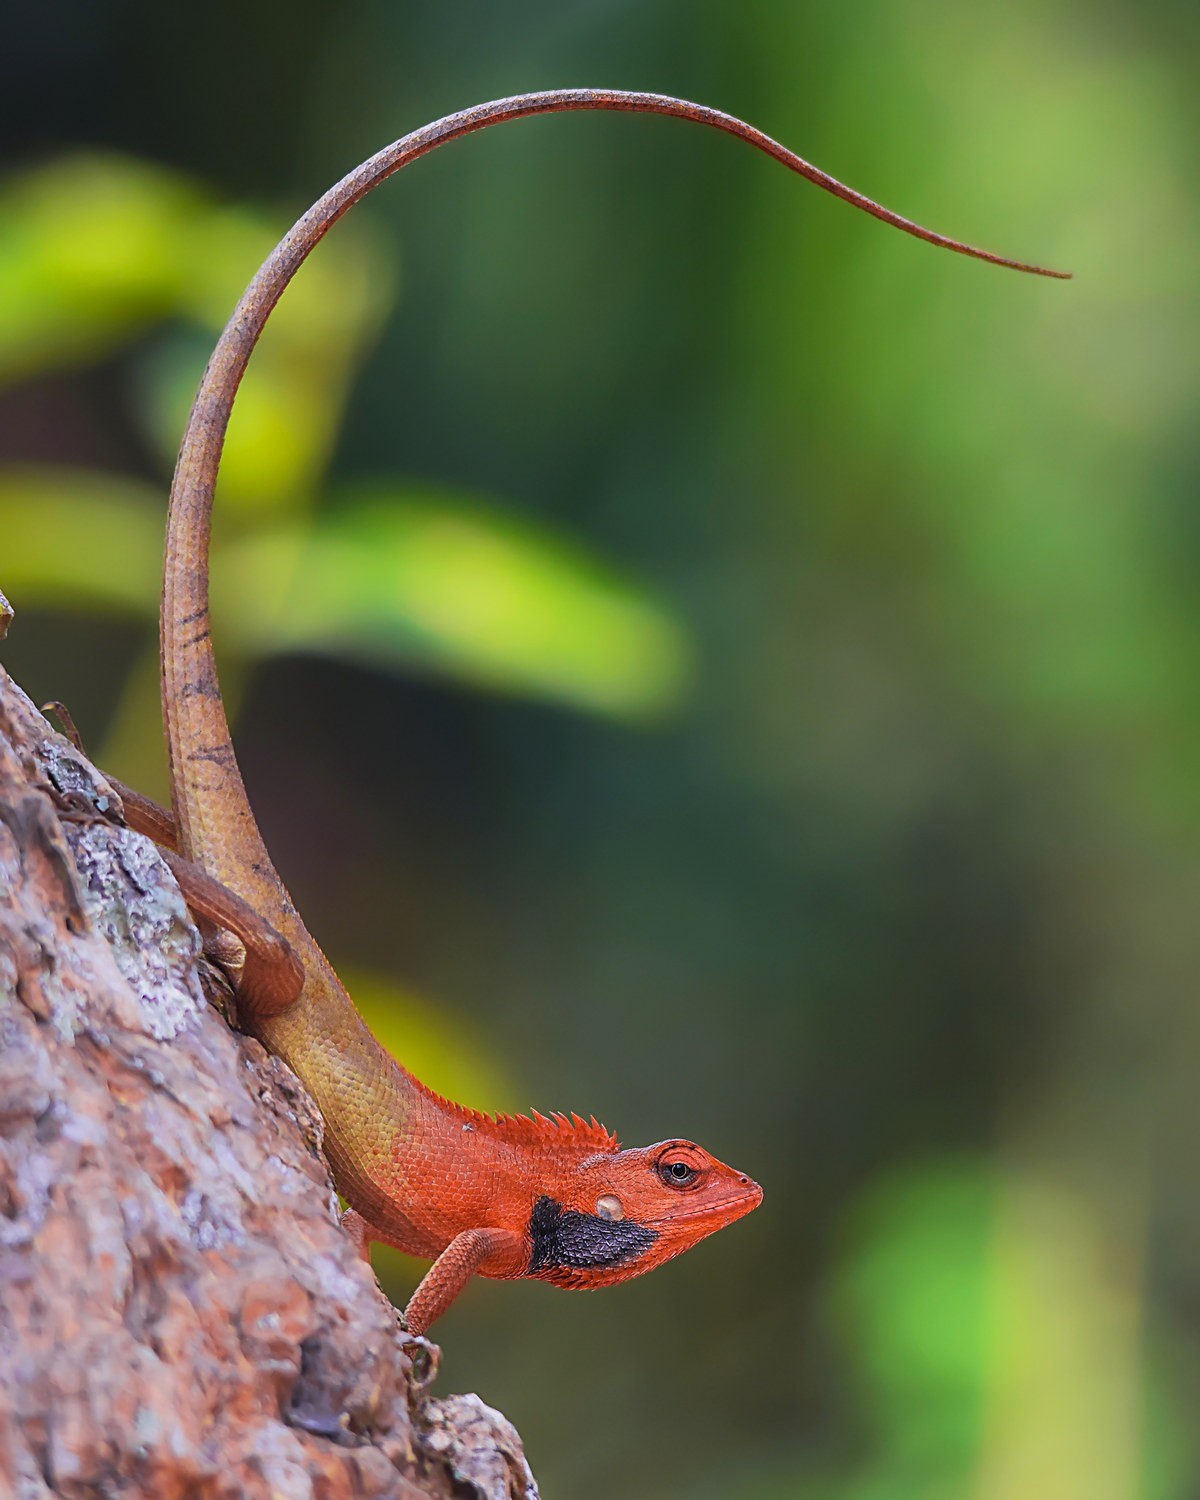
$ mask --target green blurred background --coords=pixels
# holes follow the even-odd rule
[[[341,224],[285,299],[238,402],[219,507],[215,584],[219,654],[248,786],[275,857],[312,926],[389,1045],[428,1080],[479,1107],[594,1110],[630,1143],[690,1134],[764,1182],[763,1209],[656,1275],[595,1297],[477,1282],[441,1325],[446,1389],[477,1389],[517,1422],[547,1495],[842,1500],[1163,1500],[1200,1495],[1195,940],[1200,894],[1200,629],[1197,386],[1196,6],[1159,0],[1044,0],[999,7],[875,0],[844,8],[769,0],[419,5],[400,0],[216,4],[199,13],[137,0],[26,7],[5,65],[6,175],[0,196],[0,581],[19,613],[2,658],[29,692],[68,701],[97,760],[150,791],[164,792],[153,631],[166,483],[189,395],[222,320],[274,238],[335,178],[388,140],[447,111],[507,92],[585,82],[678,93],[737,112],[895,209],[999,251],[1074,269],[1074,283],[1037,282],[949,256],[884,229],[724,138],[655,118],[594,116],[520,122],[424,160]],[[389,1291],[403,1300],[422,1267],[379,1253]]]

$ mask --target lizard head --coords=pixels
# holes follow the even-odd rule
[[[675,1139],[652,1146],[585,1157],[576,1164],[553,1196],[545,1193],[535,1202],[528,1227],[532,1244],[529,1274],[563,1287],[592,1288],[626,1280],[657,1267],[758,1206],[764,1196],[758,1184],[690,1141]]]

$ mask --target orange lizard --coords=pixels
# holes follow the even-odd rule
[[[758,1184],[685,1139],[625,1151],[604,1127],[575,1115],[489,1116],[437,1097],[379,1046],[295,909],[271,861],[244,790],[221,698],[210,637],[208,584],[210,517],[222,444],[237,388],[270,312],[305,258],[339,217],[384,178],[438,146],[491,125],[535,114],[573,110],[642,111],[698,122],[742,139],[837,196],[922,240],[993,263],[1052,277],[1065,274],[1015,262],[926,230],[839,183],[752,127],[719,111],[665,96],[620,91],[573,89],[512,97],[450,115],[388,146],[344,178],[301,218],[262,265],[223,332],[201,382],[183,440],[171,492],[161,617],[163,708],[171,768],[174,816],[122,787],[128,821],[164,845],[191,907],[211,927],[235,935],[244,951],[229,961],[242,1024],[297,1072],[325,1116],[325,1146],[338,1190],[350,1205],[344,1221],[363,1252],[376,1239],[433,1262],[405,1309],[409,1332],[421,1334],[445,1311],[472,1275],[502,1278],[532,1277],[570,1288],[602,1287],[649,1271],[757,1207],[763,1196]]]

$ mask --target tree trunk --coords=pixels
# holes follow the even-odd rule
[[[172,877],[150,842],[118,825],[119,803],[99,773],[50,727],[0,668],[0,1496],[34,1497],[242,1497],[457,1496],[531,1500],[537,1495],[515,1430],[474,1396],[433,1400],[425,1392],[420,1359],[339,1224],[337,1202],[320,1150],[321,1120],[295,1076],[254,1041],[233,1031],[206,999],[221,988]]]

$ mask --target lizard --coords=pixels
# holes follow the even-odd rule
[[[702,124],[744,141],[820,187],[896,228],[951,251],[1034,274],[1064,278],[1066,273],[1009,259],[928,230],[849,188],[739,118],[670,96],[618,90],[566,89],[512,96],[452,114],[394,142],[349,173],[300,218],[256,273],[220,338],[202,378],[186,427],[170,492],[160,627],[163,714],[170,762],[173,814],[115,782],[129,824],[162,844],[191,908],[220,943],[235,986],[239,1023],[294,1069],[325,1117],[325,1147],[336,1187],[349,1206],[343,1221],[363,1256],[377,1239],[433,1262],[404,1309],[408,1333],[423,1336],[474,1275],[504,1279],[532,1277],[566,1288],[599,1288],[648,1272],[756,1208],[764,1196],[758,1183],[681,1137],[626,1150],[593,1115],[488,1115],[439,1097],[390,1056],[375,1039],[298,913],[272,863],[243,785],[220,693],[210,633],[208,572],[211,513],[221,451],[237,388],[270,312],[307,256],[341,215],[384,179],[441,145],[495,124],[544,113],[597,110],[652,113]]]

